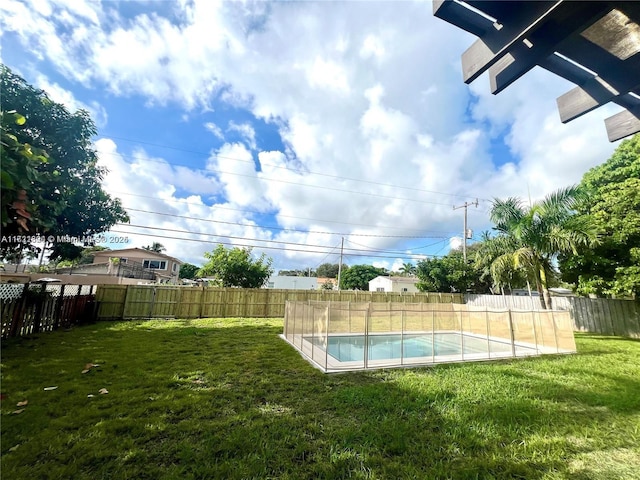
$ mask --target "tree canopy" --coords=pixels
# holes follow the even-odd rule
[[[577,285],[577,291],[584,294],[640,296],[640,133],[630,139],[623,141],[607,161],[585,173],[579,187],[588,194],[587,200],[577,205],[577,211],[584,217],[593,222],[598,233],[600,244],[592,248],[578,248],[578,254],[561,256],[560,263],[563,279]]]
[[[221,244],[211,252],[205,252],[204,256],[209,261],[197,272],[199,277],[208,277],[213,278],[216,284],[221,287],[259,288],[265,285],[268,279],[273,273],[271,258],[267,258],[264,252],[257,260],[252,257],[252,249],[235,247],[226,248]]]
[[[421,260],[415,267],[416,275],[420,281],[415,285],[420,291],[429,292],[460,292],[489,293],[490,286],[482,269],[471,259],[465,262],[461,250],[453,250],[444,257]],[[479,248],[480,243],[467,247],[467,253],[472,253]]]
[[[339,269],[339,264],[323,263],[317,267],[316,272],[317,277],[331,278],[337,278]]]
[[[369,291],[369,282],[378,276],[388,274],[387,270],[383,268],[375,267],[371,265],[354,265],[345,270],[341,271],[340,288],[346,290],[360,290]]]
[[[179,275],[179,279],[188,279],[192,280],[196,278],[199,270],[197,266],[189,263],[185,263],[180,266]]]
[[[145,250],[150,251],[157,253],[162,253],[167,250],[166,249],[162,244],[157,242],[153,242],[152,245],[145,246],[141,247]]]
[[[72,114],[63,105],[51,101],[44,91],[35,89],[3,64],[0,68],[0,83],[2,103],[2,225],[4,241],[0,247],[0,256],[5,257],[13,254],[38,250],[31,242],[13,241],[15,236],[65,236],[84,238],[106,231],[115,223],[128,221],[128,217],[119,200],[111,198],[102,188],[101,182],[107,170],[98,165],[97,155],[91,144],[96,128],[87,111],[80,110]]]
[[[492,272],[503,268],[522,267],[534,278],[543,308],[551,308],[551,298],[548,290],[550,277],[554,270],[554,263],[559,253],[576,253],[579,246],[592,246],[596,241],[596,230],[589,218],[575,214],[576,205],[584,199],[583,193],[576,187],[570,187],[552,192],[541,200],[529,206],[525,206],[521,200],[513,197],[503,200],[498,199],[494,200],[490,215],[498,234],[493,240],[505,253],[493,260]]]

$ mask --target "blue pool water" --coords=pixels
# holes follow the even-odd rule
[[[367,354],[368,360],[378,360],[438,356],[487,353],[490,347],[492,353],[511,351],[511,344],[453,333],[435,333],[437,334],[403,335],[396,334],[382,335],[368,335]],[[365,335],[356,335],[354,336],[331,336],[328,340],[328,353],[341,362],[352,361],[363,361],[365,353]]]

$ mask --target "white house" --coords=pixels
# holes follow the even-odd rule
[[[400,277],[378,276],[369,282],[369,291],[388,292],[411,293],[415,293],[419,291],[416,286],[419,280],[419,279],[411,277]]]
[[[266,288],[271,289],[307,290],[314,290],[318,288],[317,278],[315,277],[282,276],[272,276],[267,280]]]

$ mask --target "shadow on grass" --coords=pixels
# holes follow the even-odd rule
[[[593,369],[600,360],[590,354],[503,362],[325,375],[310,366],[294,349],[280,338],[281,321],[229,320],[105,323],[3,344],[3,391],[11,404],[3,407],[3,472],[13,478],[54,477],[97,478],[542,478],[550,473],[569,474],[567,459],[601,450],[599,431],[637,412],[638,382],[617,363],[611,372]],[[630,439],[624,430],[621,438],[602,433],[609,448],[624,447]],[[30,403],[22,414],[9,415],[16,402],[28,398]],[[583,379],[604,385],[615,390],[587,388]],[[79,373],[89,362],[101,365],[84,374]],[[44,386],[57,385],[55,391],[43,391]],[[109,395],[98,395],[99,388],[107,388]]]

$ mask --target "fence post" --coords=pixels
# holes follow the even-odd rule
[[[62,313],[62,309],[64,301],[64,294],[66,285],[62,283],[59,295],[55,310],[54,317],[53,326],[53,330],[57,330],[59,327]]]
[[[47,283],[43,282],[40,290],[40,294],[36,300],[35,312],[34,315],[33,328],[32,333],[39,333],[40,329],[41,317],[43,309],[44,302],[44,298],[46,293],[46,284]]]
[[[93,291],[94,287],[94,285],[90,285],[89,295],[91,299],[92,296],[93,298],[93,309],[91,321],[95,323],[98,319],[99,305],[97,293],[98,293],[98,286],[95,286],[96,288],[95,294]]]
[[[152,318],[153,310],[155,305],[156,291],[156,286],[152,287],[152,297],[149,310],[148,319],[150,319]]]
[[[511,309],[508,309],[509,326],[510,332],[510,336],[512,348],[512,355],[515,359],[516,355],[515,338],[514,333],[512,317],[512,313]],[[555,325],[554,328],[555,330]]]
[[[17,336],[21,328],[24,321],[24,313],[26,305],[26,300],[30,283],[26,283],[20,296],[16,310],[14,310],[13,315],[9,336],[13,337]]]

